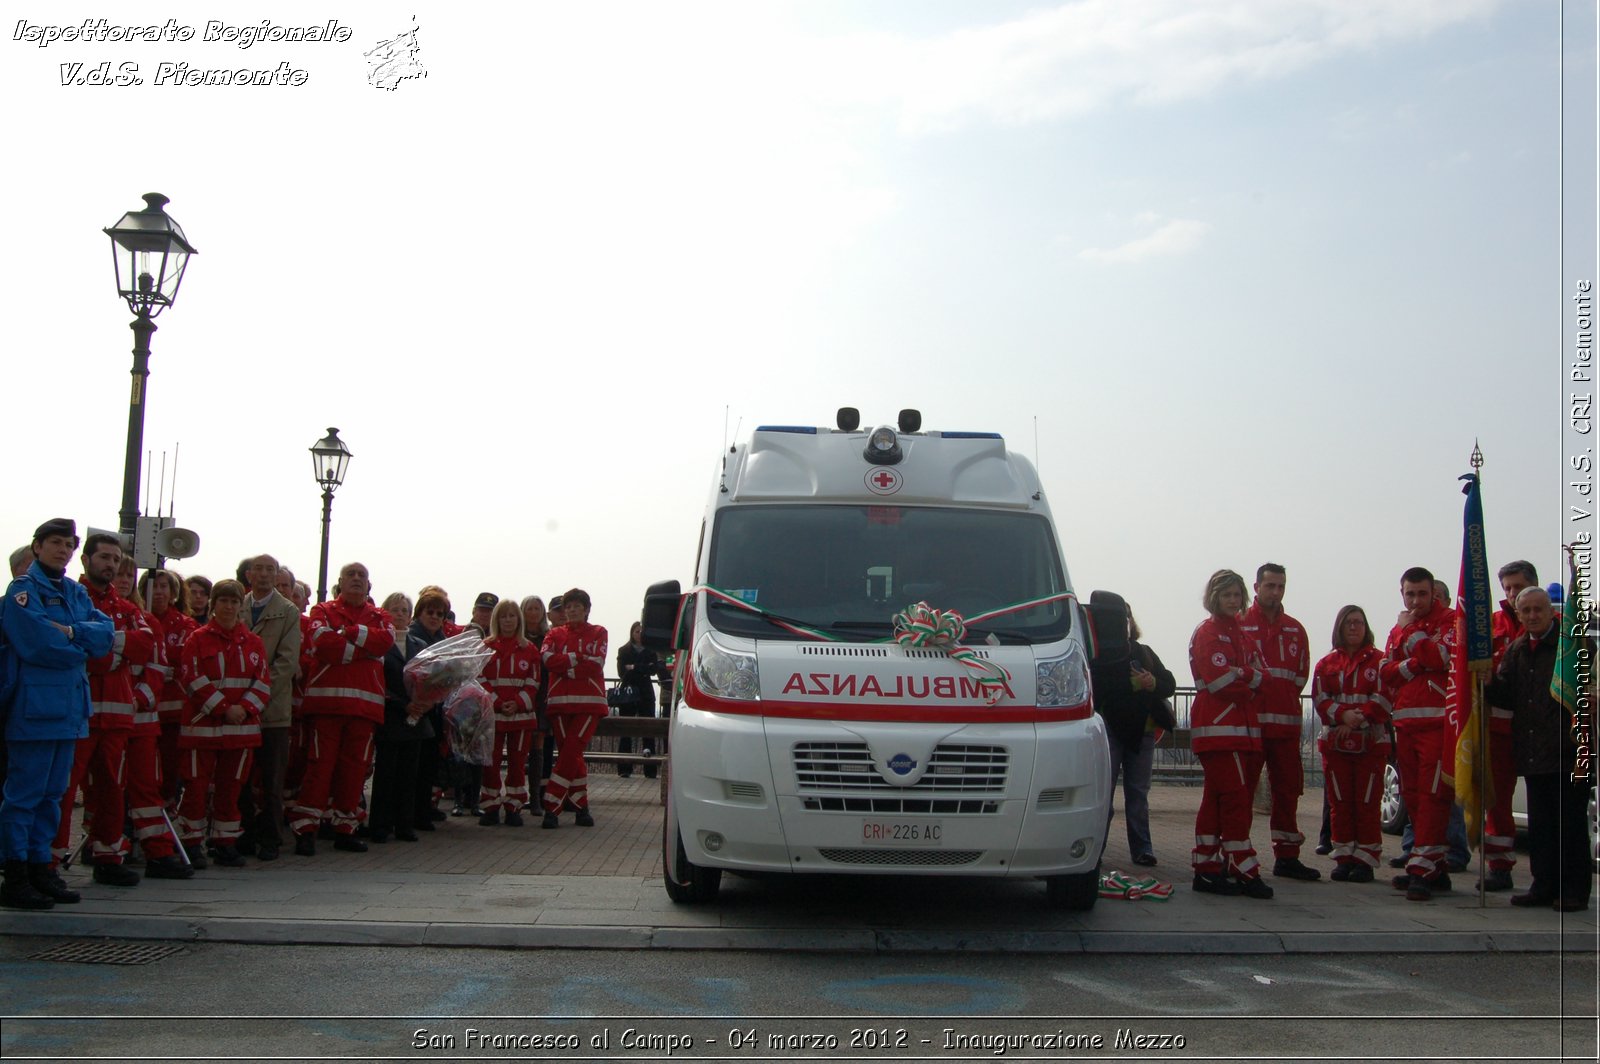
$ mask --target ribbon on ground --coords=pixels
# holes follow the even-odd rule
[[[1098,897],[1121,900],[1137,900],[1144,898],[1161,901],[1169,900],[1173,893],[1174,885],[1151,877],[1132,877],[1117,870],[1101,876]]]

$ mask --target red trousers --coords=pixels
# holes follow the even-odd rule
[[[1270,791],[1270,831],[1275,859],[1298,858],[1305,836],[1298,830],[1297,819],[1298,801],[1304,790],[1304,775],[1298,737],[1274,738],[1262,737],[1263,750],[1250,786],[1253,796],[1263,767],[1267,774]]]
[[[231,844],[240,837],[242,830],[238,796],[248,777],[254,753],[253,749],[209,749],[182,750],[181,768],[185,784],[177,821],[178,830],[186,847],[197,845],[208,836],[214,842]]]
[[[342,716],[314,716],[307,721],[309,736],[306,747],[306,764],[298,795],[290,811],[290,830],[297,835],[316,832],[325,812],[337,834],[353,835],[360,819],[360,801],[374,753],[375,722],[363,718]]]
[[[123,782],[127,743],[130,733],[127,729],[96,729],[91,727],[88,736],[77,741],[69,784],[63,795],[60,825],[53,849],[58,861],[71,853],[72,816],[79,787],[85,787],[85,823],[90,836],[89,856],[95,864],[121,864],[124,855],[123,830],[125,810]]]
[[[1216,875],[1227,871],[1241,878],[1259,877],[1260,871],[1254,848],[1249,839],[1254,783],[1261,771],[1260,756],[1257,752],[1220,751],[1197,754],[1203,769],[1203,789],[1195,823],[1195,845],[1191,859],[1196,873]]]
[[[501,730],[497,728],[494,743],[494,754],[489,765],[482,767],[479,807],[486,812],[503,808],[508,812],[518,812],[528,805],[529,793],[527,770],[529,752],[534,732],[530,730]],[[506,759],[507,772],[502,780],[501,757]]]
[[[558,753],[544,795],[544,810],[549,813],[559,813],[566,799],[579,809],[587,809],[587,766],[583,755],[593,735],[599,719],[597,715],[582,713],[562,713],[550,712],[549,717],[553,734],[558,745]]]
[[[1445,768],[1443,762],[1444,730],[1441,722],[1429,727],[1397,730],[1397,766],[1400,773],[1402,796],[1413,823],[1414,841],[1407,869],[1408,874],[1426,879],[1446,872],[1446,833],[1455,791],[1444,783]]]
[[[126,793],[127,815],[133,825],[134,834],[147,859],[158,859],[176,854],[176,843],[164,816],[165,792],[160,733],[135,733],[129,736],[126,748]]]
[[[1483,853],[1490,870],[1510,871],[1516,864],[1514,850],[1516,827],[1512,815],[1512,797],[1517,781],[1513,757],[1511,733],[1491,733],[1489,743],[1489,763],[1494,799],[1487,809],[1483,842]]]
[[[165,804],[175,809],[182,778],[180,762],[181,756],[178,746],[179,723],[175,720],[168,722],[163,720],[160,725],[160,733],[158,742],[161,788],[161,793]]]
[[[1382,850],[1381,805],[1384,772],[1389,746],[1370,745],[1360,754],[1324,751],[1325,782],[1330,812],[1330,840],[1335,861],[1341,864],[1363,863],[1372,868],[1378,868]]]

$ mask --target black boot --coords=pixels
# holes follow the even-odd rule
[[[30,910],[45,910],[53,908],[55,903],[51,897],[40,892],[30,881],[28,863],[23,861],[6,861],[4,867],[4,879],[0,891],[0,905],[11,908]]]
[[[82,896],[76,891],[69,888],[50,862],[37,863],[30,862],[28,866],[29,881],[35,889],[58,903],[67,904],[78,903]]]

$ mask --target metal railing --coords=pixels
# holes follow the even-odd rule
[[[1178,687],[1172,699],[1178,728],[1163,735],[1155,749],[1152,776],[1156,782],[1165,782],[1198,784],[1201,780],[1201,767],[1189,744],[1190,715],[1196,691],[1195,687]],[[1321,760],[1316,748],[1316,738],[1321,729],[1309,696],[1303,693],[1300,697],[1303,724],[1301,730],[1300,753],[1308,784],[1320,784],[1322,771]]]

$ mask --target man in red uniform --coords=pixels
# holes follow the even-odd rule
[[[1286,586],[1286,569],[1270,561],[1257,569],[1254,603],[1240,615],[1239,624],[1246,638],[1253,642],[1267,672],[1256,695],[1257,720],[1261,731],[1262,761],[1268,778],[1271,797],[1270,827],[1274,856],[1273,876],[1309,881],[1320,879],[1320,873],[1298,860],[1304,837],[1297,828],[1297,804],[1305,786],[1301,753],[1302,713],[1300,695],[1310,675],[1309,643],[1304,628],[1281,608]],[[1252,792],[1260,777],[1251,780]]]
[[[1515,865],[1514,846],[1517,829],[1512,814],[1512,797],[1517,782],[1513,752],[1511,709],[1490,703],[1489,707],[1489,765],[1493,800],[1486,809],[1483,851],[1488,870],[1484,885],[1486,891],[1504,891],[1513,889],[1512,869]],[[1536,569],[1530,561],[1518,560],[1502,565],[1497,574],[1505,596],[1492,618],[1493,663],[1497,673],[1508,646],[1525,632],[1514,605],[1521,591],[1539,585]]]
[[[123,866],[124,768],[127,742],[134,721],[134,696],[131,666],[151,663],[155,652],[155,636],[142,622],[138,608],[117,594],[112,584],[122,559],[121,543],[115,535],[99,533],[87,537],[82,553],[83,574],[80,580],[95,607],[114,621],[115,633],[110,654],[87,661],[92,707],[88,737],[79,740],[69,784],[62,800],[62,814],[54,851],[59,862],[71,851],[71,820],[77,791],[88,777],[85,810],[95,882],[115,886],[136,886],[139,874]]]
[[[542,647],[542,658],[549,686],[547,713],[559,749],[545,792],[542,828],[556,828],[563,801],[570,801],[576,810],[577,826],[593,826],[594,822],[587,803],[587,767],[582,755],[593,735],[599,718],[607,714],[604,680],[608,635],[604,627],[588,623],[591,601],[587,592],[575,588],[562,595],[566,624],[551,629]]]
[[[290,827],[296,837],[295,854],[314,856],[316,834],[325,810],[329,813],[336,836],[335,849],[364,853],[368,846],[356,837],[361,793],[372,764],[374,729],[383,719],[386,685],[382,660],[395,641],[390,614],[370,602],[370,577],[364,564],[350,562],[340,570],[335,598],[311,608],[313,669],[308,677],[302,709],[310,733],[304,777],[290,815]]]
[[[1395,887],[1406,891],[1408,900],[1429,901],[1435,891],[1451,889],[1446,864],[1446,830],[1454,793],[1444,778],[1453,773],[1454,749],[1447,741],[1446,694],[1456,647],[1456,613],[1435,599],[1432,573],[1421,567],[1412,567],[1401,576],[1401,591],[1405,609],[1388,637],[1380,675],[1394,695],[1391,701],[1398,744],[1398,761],[1404,801],[1414,823],[1414,842],[1406,872],[1392,880]]]

